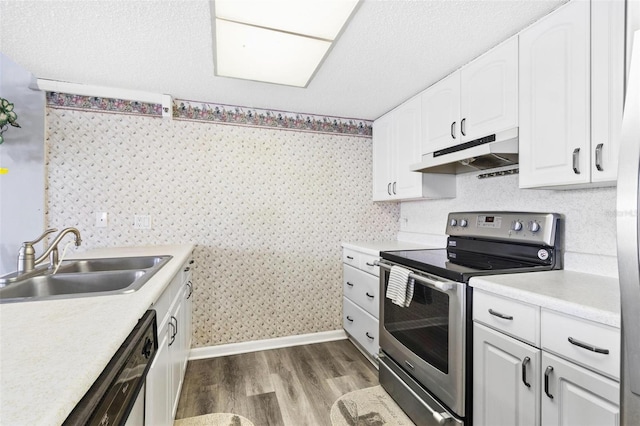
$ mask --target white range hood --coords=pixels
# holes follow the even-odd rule
[[[505,166],[518,165],[518,128],[513,128],[505,131],[423,155],[422,162],[410,165],[412,171],[427,173],[457,174],[489,169]]]

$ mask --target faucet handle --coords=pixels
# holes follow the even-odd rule
[[[56,228],[51,228],[46,230],[45,230],[43,234],[36,239],[32,241],[22,243],[24,244],[22,245],[31,245],[31,246],[36,244],[46,237],[46,236],[50,234],[58,231],[58,229]]]

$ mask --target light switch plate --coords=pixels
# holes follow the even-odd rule
[[[134,223],[133,225],[134,229],[150,229],[151,227],[151,215],[137,214],[135,215],[134,216]]]

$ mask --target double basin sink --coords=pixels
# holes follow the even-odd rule
[[[140,289],[150,278],[170,260],[173,256],[144,256],[138,257],[103,258],[66,261],[62,262],[56,273],[50,268],[41,268],[20,276],[9,276],[0,278],[0,303],[55,299],[61,299],[130,293]]]

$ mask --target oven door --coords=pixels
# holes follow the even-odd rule
[[[465,413],[466,305],[466,284],[431,276],[412,270],[416,275],[413,299],[408,307],[397,306],[385,297],[392,263],[387,261],[380,261],[380,342],[381,350],[459,417],[464,417]]]

